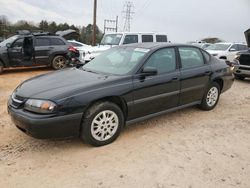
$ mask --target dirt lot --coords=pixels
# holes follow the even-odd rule
[[[150,188],[177,187],[195,188],[236,187],[246,188],[250,187],[250,99],[250,81],[236,81],[231,90],[222,95],[217,108],[210,112],[203,112],[194,107],[169,114],[127,127],[116,142],[105,147],[95,148],[86,145],[77,139],[60,141],[46,140],[37,140],[27,136],[18,130],[10,120],[6,108],[7,98],[19,83],[33,76],[51,71],[47,69],[10,71],[0,76],[0,187],[23,187],[27,188],[40,187],[98,187],[146,187]]]

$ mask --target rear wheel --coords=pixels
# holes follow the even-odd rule
[[[2,62],[0,60],[0,74],[4,73],[3,72],[3,70],[4,66]]]
[[[235,78],[239,80],[244,80],[246,78],[243,76],[235,75]]]
[[[124,116],[122,111],[116,104],[109,102],[99,102],[90,107],[85,114],[81,127],[81,138],[86,142],[94,146],[101,146],[109,144],[113,142],[119,135],[121,131],[124,124]]]
[[[214,82],[207,88],[207,89],[203,97],[202,102],[199,107],[200,107],[200,109],[208,111],[208,110],[212,110],[217,104],[219,100],[220,94],[221,90],[220,92],[220,87],[218,83]]]
[[[67,61],[65,57],[63,56],[58,56],[54,57],[54,58],[52,62],[52,65],[53,69],[58,70],[65,68],[66,68],[67,64]]]

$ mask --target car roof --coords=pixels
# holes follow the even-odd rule
[[[122,35],[129,34],[143,34],[141,35],[145,34],[147,34],[151,35],[149,34],[154,35],[154,34],[157,35],[168,35],[164,32],[116,32],[118,33],[111,32],[107,32],[109,33],[104,33],[108,35],[111,34],[119,34],[117,35],[122,34]]]
[[[217,44],[226,44],[231,45],[236,44],[245,45],[247,44],[236,42],[220,42],[218,43],[214,43]]]
[[[128,46],[126,47],[142,48],[151,49],[155,49],[165,47],[173,47],[180,46],[191,47],[195,47],[197,46],[186,44],[179,44],[175,43],[159,42],[148,42],[144,43],[136,43],[119,46],[121,47]]]

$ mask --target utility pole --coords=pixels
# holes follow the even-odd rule
[[[130,31],[131,26],[132,14],[134,14],[133,10],[134,8],[133,2],[129,1],[127,1],[126,3],[125,1],[124,10],[122,13],[125,14],[124,20],[125,19],[123,31],[131,32]]]
[[[116,16],[116,20],[112,20],[106,19],[104,21],[104,33],[105,35],[106,31],[110,31],[117,32],[118,30],[118,16]],[[115,28],[114,26],[115,24]]]
[[[95,46],[96,44],[96,19],[97,5],[97,0],[94,0],[94,4],[93,17],[93,32],[92,41],[92,45]]]

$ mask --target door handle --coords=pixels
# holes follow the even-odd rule
[[[205,71],[206,76],[207,75],[210,75],[211,73],[211,71]]]
[[[174,77],[173,76],[172,81],[178,81],[178,77]]]

